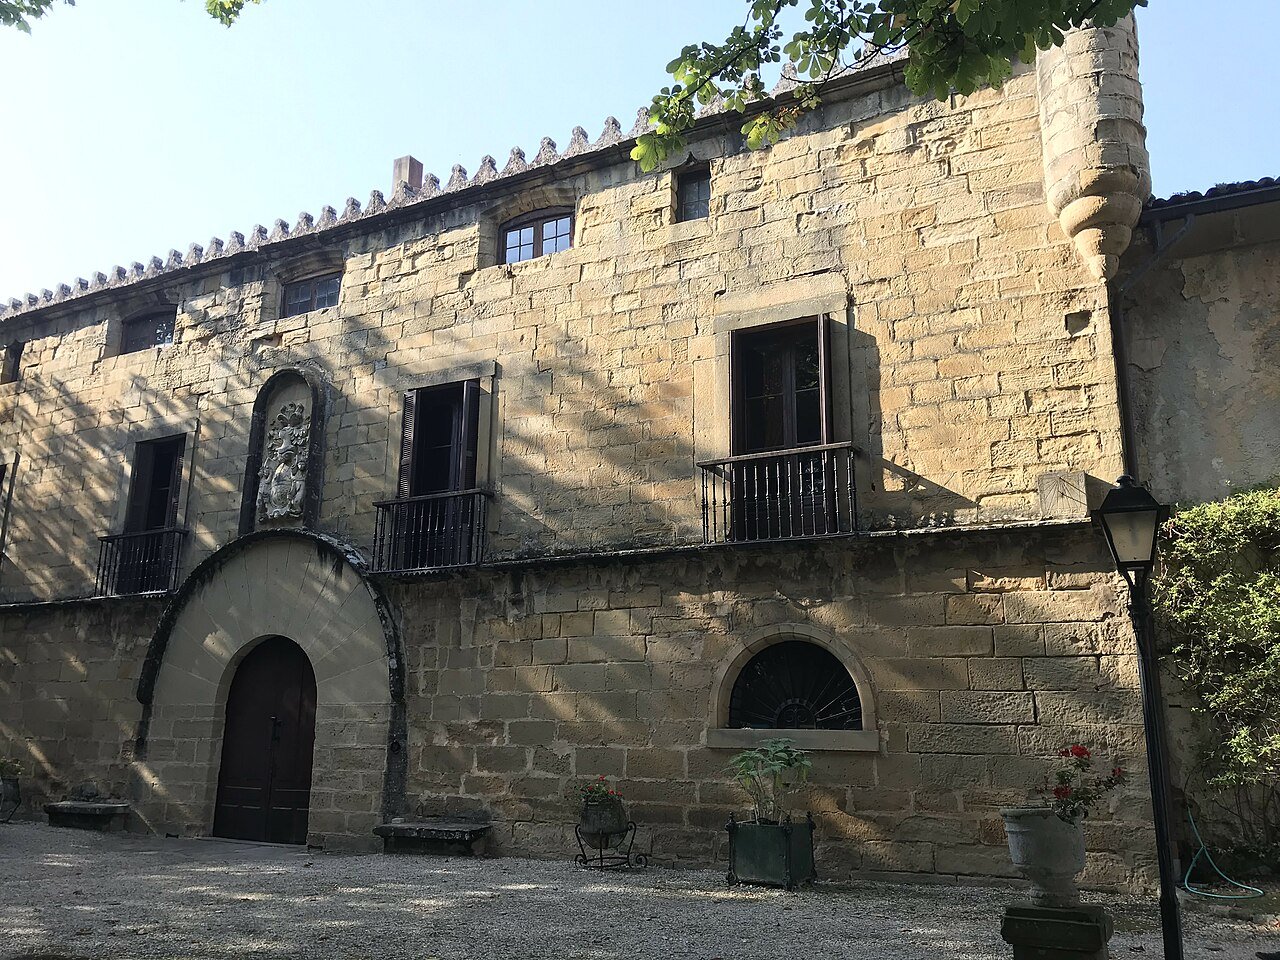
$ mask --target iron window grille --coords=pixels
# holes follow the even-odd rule
[[[120,354],[126,354],[173,344],[176,324],[176,311],[164,311],[141,315],[123,321]]]
[[[706,168],[701,168],[677,174],[676,221],[681,222],[707,218],[709,214],[710,186],[710,171]]]
[[[341,273],[333,273],[289,283],[284,286],[282,317],[286,318],[338,305],[341,285]]]
[[[801,640],[787,640],[770,645],[758,653],[742,668],[730,693],[729,728],[852,730],[862,730],[862,706],[855,682],[846,668],[834,654],[819,645]]]
[[[505,223],[500,230],[503,241],[503,263],[516,263],[568,249],[572,246],[574,219],[572,208],[562,207],[536,211]]]

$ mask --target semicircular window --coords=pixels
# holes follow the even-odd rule
[[[820,645],[800,640],[789,640],[771,645],[754,656],[744,667],[736,679],[731,693],[728,724],[729,728],[860,730],[862,726],[862,707],[854,680],[839,659]]]

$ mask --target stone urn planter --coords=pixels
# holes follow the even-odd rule
[[[1039,906],[1065,908],[1080,905],[1080,895],[1075,879],[1085,867],[1085,847],[1082,820],[1066,821],[1048,806],[1001,809],[1005,825],[1011,859],[1015,867],[1032,885],[1031,901]]]
[[[579,825],[580,832],[588,845],[597,849],[604,849],[620,840],[628,830],[628,822],[621,798],[617,796],[584,797],[581,811]]]

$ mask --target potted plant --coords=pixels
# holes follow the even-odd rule
[[[21,803],[21,797],[19,780],[20,766],[16,761],[6,758],[0,758],[0,822],[9,822]]]
[[[814,821],[807,813],[802,821],[794,821],[789,808],[789,799],[807,780],[811,762],[806,751],[796,748],[788,738],[765,741],[759,748],[743,751],[731,759],[730,768],[737,782],[752,799],[753,819],[740,822],[731,818],[726,827],[729,834],[729,882],[781,887],[791,890],[816,878],[813,844]]]
[[[606,848],[614,835],[620,836],[628,830],[628,822],[623,805],[621,793],[602,775],[595,780],[589,782],[581,788],[582,803],[579,827],[589,845],[601,849]]]
[[[1088,748],[1078,743],[1059,751],[1061,762],[1051,783],[1047,777],[1039,791],[1045,802],[1041,805],[1002,810],[1012,863],[1032,885],[1032,901],[1039,906],[1070,907],[1079,904],[1080,898],[1075,879],[1085,866],[1084,819],[1125,777],[1124,770],[1115,766],[1107,776],[1092,775],[1093,758]]]

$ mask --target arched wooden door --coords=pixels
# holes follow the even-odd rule
[[[213,833],[218,836],[237,839],[300,844],[306,842],[315,727],[316,687],[313,669],[304,651],[288,638],[278,636],[267,638],[248,654],[237,669],[229,691]]]

